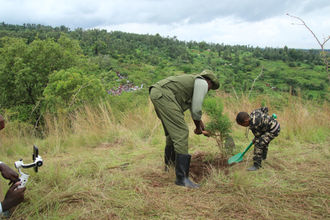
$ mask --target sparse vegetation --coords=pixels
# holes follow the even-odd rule
[[[25,202],[12,211],[11,219],[329,219],[329,188],[330,96],[325,68],[318,50],[301,50],[286,48],[254,48],[247,46],[234,46],[196,42],[182,42],[174,38],[163,38],[158,35],[142,35],[100,30],[70,30],[63,26],[54,28],[40,25],[10,25],[0,22],[0,79],[3,83],[0,92],[1,113],[6,118],[6,128],[0,132],[1,160],[13,167],[14,161],[31,157],[32,145],[36,144],[45,162],[37,174],[27,170],[31,176],[27,186]],[[220,78],[221,89],[205,102],[206,112],[203,117],[218,134],[221,141],[193,134],[193,124],[187,114],[190,132],[189,143],[189,152],[193,154],[191,174],[193,179],[203,185],[197,191],[174,185],[175,175],[173,169],[168,173],[163,172],[163,155],[165,142],[162,127],[148,98],[148,87],[157,81],[171,75],[198,73],[204,69],[211,69]],[[234,123],[236,114],[241,111],[249,111],[266,105],[271,113],[276,113],[281,124],[281,133],[270,145],[268,157],[260,171],[253,173],[245,171],[252,161],[252,150],[246,154],[242,163],[230,166],[226,163],[227,157],[242,151],[253,138],[244,136],[246,130]],[[119,96],[110,95],[109,91],[126,83],[144,86],[139,91],[123,93]],[[218,147],[218,143],[222,144],[229,131],[236,143],[232,153]],[[1,193],[8,189],[6,181],[0,181]]]
[[[43,139],[32,138],[28,127],[25,129],[10,121],[7,127],[1,134],[1,148],[2,160],[9,164],[22,157],[29,158],[32,144],[38,144],[45,163],[37,174],[31,173],[30,181],[27,186],[26,199],[13,213],[12,218],[41,219],[146,219],[155,218],[178,219],[326,219],[329,215],[327,204],[329,200],[329,128],[329,105],[316,103],[289,96],[281,100],[288,103],[279,109],[272,97],[260,96],[251,101],[247,97],[237,100],[221,92],[216,97],[224,102],[224,111],[232,122],[236,113],[241,110],[251,110],[266,102],[272,112],[276,112],[282,127],[281,135],[270,146],[269,157],[265,163],[264,168],[256,173],[252,173],[245,171],[252,159],[252,152],[248,153],[242,163],[229,167],[214,164],[203,168],[208,169],[207,176],[202,177],[192,171],[193,178],[203,184],[199,190],[190,190],[173,184],[175,176],[174,171],[167,173],[163,172],[163,131],[150,103],[122,113],[122,117],[116,116],[111,106],[105,103],[94,107],[88,106],[83,107],[74,114],[54,117],[46,116],[47,137]],[[219,152],[215,139],[198,136],[191,133],[189,151],[194,155],[204,154],[204,162],[210,161],[210,165]],[[248,142],[241,127],[234,125],[232,134],[237,144],[237,152],[242,150]],[[1,181],[3,192],[7,188],[6,183]],[[190,123],[190,130],[193,130],[193,123]]]

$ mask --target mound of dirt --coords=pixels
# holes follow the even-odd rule
[[[212,171],[212,170],[216,169],[217,170],[223,170],[225,174],[228,174],[230,165],[228,163],[228,158],[224,157],[221,155],[214,157],[211,159],[207,159],[207,154],[206,154],[202,152],[198,152],[192,156],[190,167],[190,175],[193,179],[195,182],[199,182],[204,178],[210,175]]]

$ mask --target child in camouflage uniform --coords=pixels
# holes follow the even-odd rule
[[[237,114],[236,121],[239,125],[250,128],[255,137],[253,140],[254,146],[255,144],[254,151],[254,155],[253,159],[254,163],[252,167],[248,168],[249,171],[254,171],[258,170],[261,166],[261,162],[266,159],[268,150],[268,146],[271,140],[273,140],[279,134],[280,130],[280,126],[279,122],[272,117],[268,115],[268,107],[263,107],[253,111],[250,115],[246,112],[241,112]]]

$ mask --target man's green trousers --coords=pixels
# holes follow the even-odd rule
[[[179,104],[176,99],[174,94],[168,89],[161,87],[152,87],[150,91],[150,98],[154,106],[157,116],[161,120],[166,136],[169,136],[173,143],[174,147],[176,153],[181,154],[188,154],[188,142],[189,130],[187,125],[184,119],[184,112]]]

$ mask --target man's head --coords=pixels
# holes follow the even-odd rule
[[[246,112],[239,112],[237,115],[236,120],[237,124],[242,125],[240,126],[248,127],[249,125],[250,117],[248,113]]]
[[[219,86],[219,81],[212,71],[208,70],[204,70],[200,75],[207,80],[207,81],[209,85],[209,89],[215,90],[219,88],[220,84]]]

